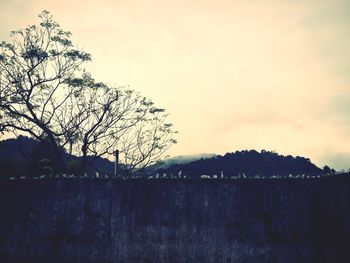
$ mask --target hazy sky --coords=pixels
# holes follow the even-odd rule
[[[350,0],[287,1],[179,0],[175,1],[159,0],[136,1],[132,0],[67,1],[39,0],[0,0],[0,40],[7,39],[10,30],[21,28],[38,22],[37,14],[45,9],[51,12],[63,28],[72,32],[74,43],[92,54],[93,61],[87,67],[98,80],[117,85],[129,85],[154,101],[157,105],[168,109],[171,121],[179,132],[178,143],[169,151],[170,155],[202,153],[223,153],[243,149],[274,150],[280,153],[310,157],[317,165],[322,166],[327,163],[339,169],[350,167],[350,52]]]

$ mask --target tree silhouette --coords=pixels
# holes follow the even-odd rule
[[[71,154],[82,156],[80,171],[83,172],[88,164],[88,156],[100,156],[111,154],[117,147],[121,153],[129,173],[158,161],[164,152],[174,143],[172,125],[166,122],[167,115],[164,110],[154,106],[152,102],[134,91],[119,87],[111,87],[101,82],[97,82],[82,67],[84,63],[91,60],[90,54],[76,48],[71,41],[71,32],[63,30],[47,11],[43,11],[39,16],[41,20],[40,25],[33,25],[21,30],[11,31],[11,42],[1,42],[0,47],[0,112],[1,120],[0,131],[10,132],[16,135],[20,133],[28,134],[32,137],[47,144],[55,155],[54,159],[58,166],[64,168],[66,164],[62,153],[62,149]]]

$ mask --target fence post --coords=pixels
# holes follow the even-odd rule
[[[117,175],[118,169],[119,155],[119,150],[116,150],[114,153],[115,157],[115,161],[114,172],[114,177],[118,176]]]

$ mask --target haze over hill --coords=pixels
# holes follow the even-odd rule
[[[209,158],[211,158],[217,156],[217,154],[201,153],[200,154],[186,155],[182,155],[170,157],[162,161],[161,164],[158,165],[158,168],[164,168],[168,167],[172,165],[179,164],[184,164],[188,163],[204,158],[204,159]]]

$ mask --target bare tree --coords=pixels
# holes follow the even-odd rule
[[[125,166],[130,173],[145,166],[158,161],[164,152],[171,144],[176,142],[173,138],[174,133],[171,124],[166,123],[167,115],[164,110],[154,106],[152,102],[133,91],[122,88],[114,88],[100,82],[96,82],[82,67],[83,63],[91,60],[89,54],[74,47],[70,39],[72,33],[61,29],[48,12],[44,11],[39,16],[42,22],[37,26],[31,26],[25,29],[11,32],[11,43],[3,41],[0,45],[0,115],[2,119],[1,130],[15,134],[19,132],[28,134],[37,140],[47,142],[56,152],[55,158],[60,165],[65,166],[63,151],[82,157],[81,166],[81,171],[85,170],[88,163],[88,156],[103,156],[111,154],[117,147],[123,155]]]
[[[81,153],[82,159],[81,166],[83,170],[89,163],[87,156],[97,156],[112,155],[117,148],[122,155],[122,160],[125,169],[128,174],[132,173],[136,170],[142,169],[151,164],[158,162],[166,150],[176,141],[173,137],[176,132],[172,128],[172,124],[166,122],[167,115],[164,110],[154,106],[153,102],[134,91],[122,87],[118,88],[110,87],[102,83],[97,83],[87,74],[83,74],[82,78],[69,79],[69,85],[79,87],[82,91],[79,95],[70,97],[72,106],[64,110],[60,119],[65,120],[60,122],[62,130],[67,130],[65,139],[69,144],[69,152],[77,154]]]

